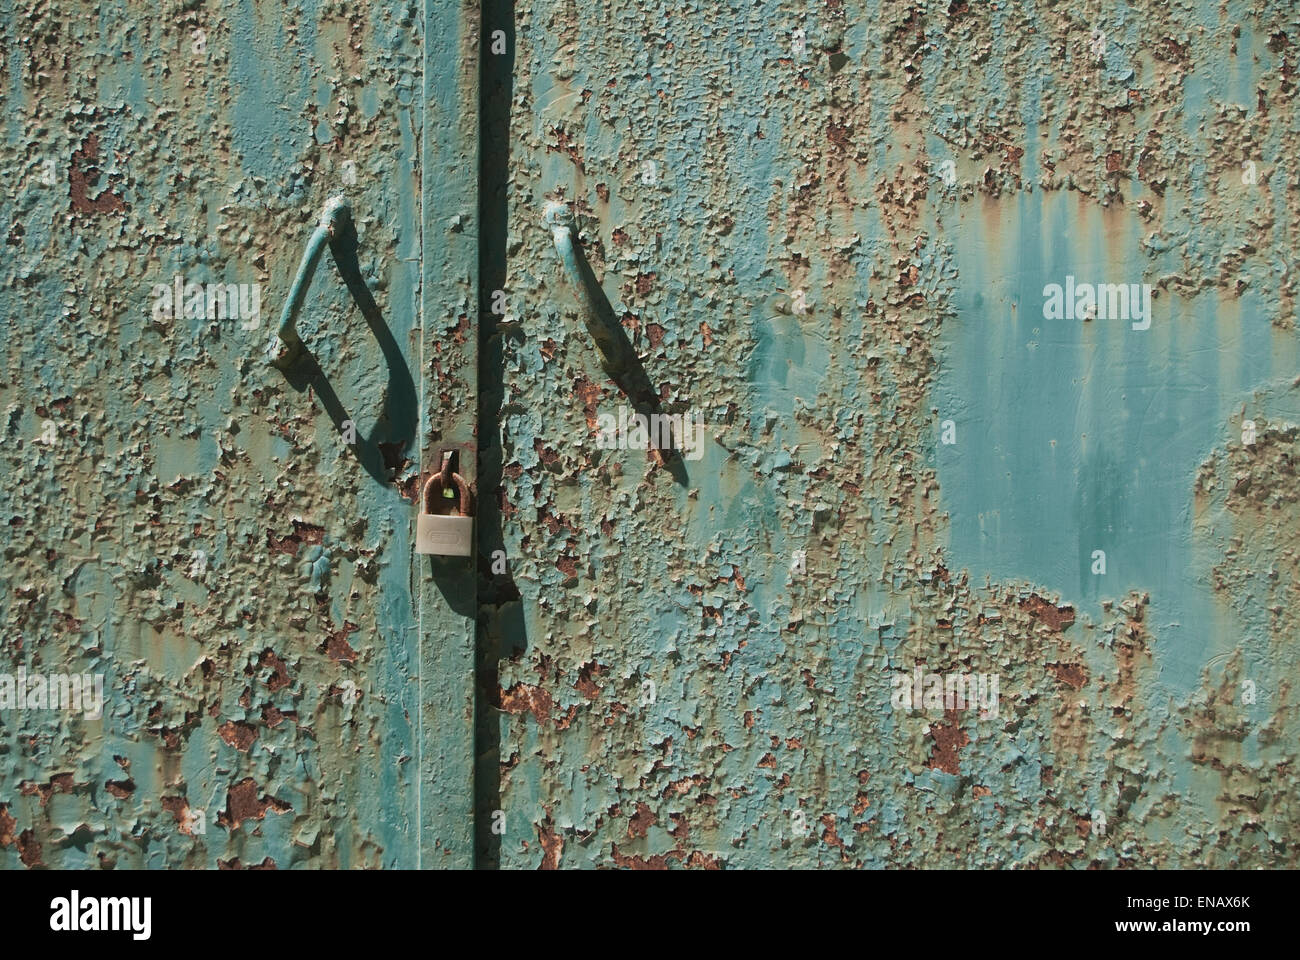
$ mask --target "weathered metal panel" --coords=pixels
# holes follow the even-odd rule
[[[427,444],[473,432],[473,311],[460,311],[468,348],[432,298],[475,285],[476,245],[446,233],[446,221],[464,207],[472,225],[476,85],[474,7],[319,3],[239,2],[195,4],[4,3],[5,177],[3,295],[6,331],[0,401],[5,410],[4,483],[3,672],[102,674],[104,714],[35,708],[0,712],[0,866],[408,866],[471,861],[467,780],[472,752],[465,679],[446,670],[472,653],[473,613],[451,613],[430,567],[413,564],[410,529]],[[263,353],[304,246],[327,196],[346,193],[356,225],[359,284],[350,292],[329,254],[324,256],[298,326],[316,362],[281,375]],[[177,275],[190,284],[243,283],[248,310],[231,319],[203,300],[175,315],[162,301]],[[439,223],[439,256],[421,262],[423,224]],[[439,186],[457,198],[445,205],[421,174],[422,149]],[[434,773],[459,780],[455,790],[426,780]],[[468,156],[465,176],[447,173]]]
[[[0,719],[0,867],[273,867],[1236,866],[1296,866],[1296,616],[1300,577],[1294,252],[1297,238],[1296,12],[1283,2],[1153,4],[856,2],[492,0],[383,7],[315,0],[170,4],[149,17],[128,3],[0,3],[4,116],[3,427]],[[269,368],[264,348],[325,199],[346,194],[356,225],[357,277],[324,257],[298,326],[319,368]],[[418,490],[448,449],[479,491],[477,565],[414,556],[411,542]],[[32,702],[4,706],[19,677],[103,676],[103,715]],[[685,416],[676,457],[617,444],[637,412]],[[1073,298],[1076,284],[1138,286],[1115,310]],[[977,678],[974,703],[933,700],[935,679]],[[186,313],[185,282],[223,286]]]
[[[507,295],[518,322],[501,325],[502,530],[511,579],[497,578],[487,641],[499,654],[499,788],[480,785],[480,804],[505,816],[486,853],[507,866],[1264,866],[1295,863],[1296,391],[1293,255],[1297,238],[1295,9],[1280,3],[1099,4],[819,3],[796,11],[781,3],[518,1],[509,121]],[[632,403],[604,372],[541,211],[554,198],[576,211],[582,248],[666,410],[700,410],[709,436],[701,458],[666,470],[642,450],[600,449],[601,417]],[[1044,288],[1070,275],[1091,283],[1153,285],[1152,318],[1047,319]],[[984,709],[908,704],[918,666],[924,695],[934,674],[998,679]]]
[[[476,478],[478,367],[478,177],[479,13],[475,0],[450,3],[428,0],[425,11],[425,99],[423,209],[423,324],[421,434],[426,439],[420,477],[440,467],[442,452],[454,451],[459,472],[472,484]],[[418,557],[420,635],[426,644],[421,656],[423,756],[420,772],[423,785],[421,866],[465,868],[474,864],[476,564],[465,558]]]

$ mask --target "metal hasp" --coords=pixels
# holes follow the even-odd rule
[[[326,243],[331,243],[347,229],[351,222],[350,207],[346,199],[340,195],[331,198],[325,203],[319,223],[309,239],[281,315],[277,338],[270,343],[271,364],[282,370],[290,368],[304,352],[305,346],[296,330],[296,321]]]

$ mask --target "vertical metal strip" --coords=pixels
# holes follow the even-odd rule
[[[478,239],[478,118],[480,34],[478,0],[425,0],[422,160],[421,377],[420,447],[421,476],[438,468],[442,450],[457,450],[460,474],[473,483],[476,476]],[[413,581],[419,593],[419,769],[420,866],[427,868],[470,867],[474,866],[474,747],[476,588],[476,558],[436,558],[412,554]]]

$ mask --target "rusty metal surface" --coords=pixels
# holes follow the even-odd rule
[[[1296,15],[1290,4],[864,3],[585,3],[539,0],[488,7],[515,24],[509,130],[506,292],[515,320],[501,326],[502,537],[511,563],[484,618],[495,657],[497,784],[480,777],[480,806],[503,811],[503,832],[481,836],[483,858],[513,867],[1003,866],[1295,866],[1297,560],[1295,254],[1297,235]],[[576,211],[580,244],[665,409],[703,412],[704,457],[666,470],[643,450],[599,449],[600,417],[630,403],[604,373],[541,211],[557,198]],[[1152,319],[1047,320],[1043,289],[1070,276],[1095,283],[1152,285]],[[894,681],[920,670],[924,692],[932,674],[997,678],[995,709],[912,708]]]
[[[476,7],[419,4],[257,3],[12,3],[3,4],[5,143],[4,361],[0,384],[6,434],[0,504],[5,521],[2,673],[103,675],[103,714],[41,708],[0,712],[0,865],[7,867],[374,867],[469,862],[473,617],[452,613],[432,567],[413,564],[410,536],[427,444],[462,440],[473,432],[473,309],[447,316],[453,290],[471,304],[475,282]],[[265,351],[303,250],[327,196],[346,193],[357,233],[351,274],[327,252],[308,291],[297,327],[313,357],[286,375],[265,364]],[[201,299],[190,314],[159,302],[179,275],[187,282],[244,284],[249,312],[221,317]],[[422,260],[422,215],[439,226],[438,253]],[[450,200],[425,203],[421,158]],[[440,70],[425,71],[425,53],[439,56]],[[422,303],[438,323],[422,326]],[[463,396],[449,413],[443,395]]]
[[[1296,648],[1300,555],[1295,251],[1298,231],[1297,15],[1288,3],[932,3],[487,0],[483,3],[166,3],[146,17],[134,3],[0,0],[3,208],[0,521],[5,527],[0,617],[0,867],[969,867],[1296,866]],[[475,566],[413,555],[416,501],[448,449],[474,495],[479,552]],[[356,258],[323,256],[296,325],[312,357],[284,374],[265,363],[276,320],[326,198],[349,200]],[[4,700],[19,679],[102,678],[103,712]],[[1049,289],[1076,284],[1150,286],[1150,312],[1073,303],[1054,314]],[[660,450],[609,446],[638,412],[680,418]],[[557,201],[577,220],[565,250],[542,214]],[[954,677],[971,678],[974,703],[943,699]],[[187,283],[224,285],[188,309]]]

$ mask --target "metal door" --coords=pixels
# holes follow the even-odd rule
[[[455,451],[472,480],[476,325],[477,6],[471,4],[301,5],[256,2],[182,5],[172,16],[125,3],[4,4],[5,170],[14,190],[5,206],[4,484],[4,673],[27,697],[0,703],[0,863],[15,867],[415,867],[471,863],[473,567],[412,556],[412,531],[420,482],[444,449]],[[326,200],[345,194],[355,230],[325,253],[297,320],[309,356],[284,373],[266,362],[293,276]]]
[[[125,2],[4,3],[4,321],[0,728],[0,867],[272,867],[1271,866],[1294,863],[1296,511],[1295,159],[1294,13],[1283,3],[1165,8],[947,3],[826,3],[527,0],[384,5],[205,3],[146,18]],[[423,484],[450,456],[477,493],[477,557],[468,562],[416,555],[413,540]],[[336,195],[348,203],[310,285],[293,283],[311,235]],[[267,362],[294,288],[305,358],[281,371]]]
[[[705,3],[500,0],[484,16],[511,35],[508,54],[485,60],[485,243],[484,288],[501,290],[483,370],[485,460],[502,495],[483,510],[484,565],[498,548],[503,558],[481,587],[485,660],[478,788],[481,859],[510,867],[1013,866],[1262,866],[1295,859],[1278,848],[1292,824],[1296,591],[1294,282],[1287,267],[1295,240],[1294,14],[1273,3],[1233,12],[1198,4],[1181,27],[1156,5],[1109,9],[962,3]],[[691,416],[678,457],[650,452],[636,414]]]

